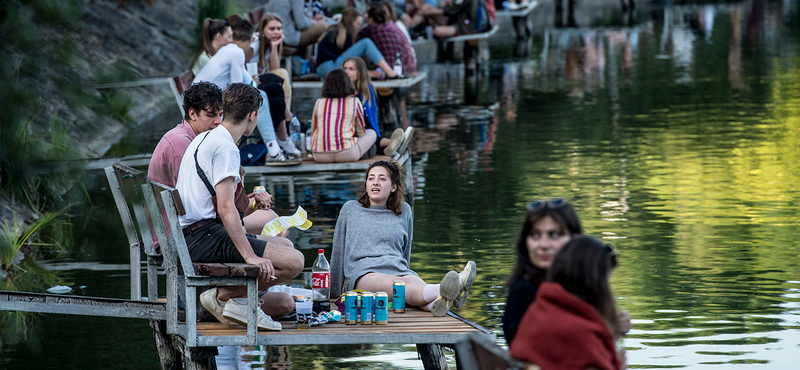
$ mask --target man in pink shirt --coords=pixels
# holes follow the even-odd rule
[[[194,138],[199,134],[213,129],[220,125],[222,113],[222,91],[216,84],[204,81],[192,85],[184,94],[183,110],[185,114],[183,121],[164,135],[157,145],[152,155],[148,170],[148,181],[155,181],[173,188],[176,186],[179,171],[184,153]],[[275,317],[280,317],[291,312],[294,307],[293,299],[286,293],[266,293],[263,297],[265,303],[262,308],[266,314]],[[258,209],[242,219],[248,233],[260,235],[264,225],[278,216],[272,209]],[[266,203],[268,208],[272,198],[266,191],[255,197],[247,199],[248,207],[253,206],[257,201]],[[293,248],[293,243],[288,239],[281,237],[270,237],[270,242]],[[237,188],[237,196],[245,190],[242,188]],[[237,203],[243,199],[237,199]]]

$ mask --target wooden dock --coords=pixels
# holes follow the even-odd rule
[[[405,313],[395,313],[390,309],[388,325],[346,325],[343,320],[318,326],[305,330],[298,330],[293,322],[281,321],[283,329],[277,332],[259,331],[257,336],[258,344],[265,345],[371,344],[433,344],[452,345],[474,332],[495,338],[494,333],[452,312],[442,317],[435,317],[429,312],[409,307]],[[251,345],[244,340],[240,342],[236,338],[246,339],[246,329],[229,327],[219,322],[198,322],[197,329],[200,336],[198,346],[241,345]]]
[[[417,84],[427,77],[427,72],[416,71],[411,73],[407,78],[399,79],[376,81],[378,80],[372,80],[372,85],[376,88],[408,88]],[[322,89],[322,81],[292,81],[292,89]]]
[[[528,22],[527,18],[539,4],[537,0],[533,0],[526,4],[515,10],[505,10],[497,11],[496,18],[511,18],[518,39],[524,39],[531,36],[531,28]]]

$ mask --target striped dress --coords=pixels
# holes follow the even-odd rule
[[[311,148],[313,152],[336,152],[348,149],[354,146],[356,142],[355,137],[363,136],[365,132],[364,110],[360,101],[357,97],[350,96],[342,98],[321,98],[316,101],[312,121],[312,130],[313,134]]]

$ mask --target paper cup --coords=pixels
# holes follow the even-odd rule
[[[247,63],[246,66],[247,71],[249,75],[256,75],[258,71],[257,63]]]

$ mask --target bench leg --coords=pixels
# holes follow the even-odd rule
[[[443,347],[438,344],[417,344],[417,351],[423,363],[424,369],[429,370],[439,370],[448,368],[447,362]]]

